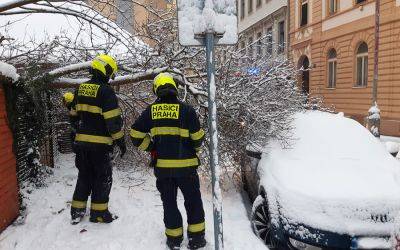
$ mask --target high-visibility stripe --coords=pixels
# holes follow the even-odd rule
[[[183,235],[183,229],[181,226],[180,228],[172,229],[166,228],[165,233],[168,236],[174,237],[178,237]]]
[[[139,145],[139,149],[143,150],[144,151],[149,147],[151,140],[150,141],[150,136],[147,135],[143,140],[143,142]]]
[[[198,158],[193,158],[191,159],[157,159],[156,167],[165,168],[180,168],[185,167],[198,166],[199,164]]]
[[[205,133],[203,129],[200,129],[199,131],[195,133],[191,133],[190,136],[192,140],[198,140],[202,138],[203,136],[204,138]]]
[[[112,145],[113,141],[111,137],[102,136],[98,136],[82,134],[76,134],[75,140],[78,141],[83,142],[98,143]]]
[[[111,133],[111,137],[114,139],[112,140],[116,140],[122,138],[124,135],[123,131],[119,131],[119,132],[112,134]]]
[[[108,208],[108,203],[93,203],[92,201],[91,206],[91,210],[101,211],[109,209]]]
[[[103,115],[104,119],[108,119],[119,116],[121,115],[121,111],[118,107],[117,109],[114,109],[103,113]]]
[[[97,114],[102,114],[102,109],[100,107],[96,106],[94,106],[86,104],[78,104],[77,103],[76,108],[77,111],[86,112]]]
[[[188,227],[188,231],[192,233],[196,233],[201,232],[205,230],[205,222],[201,222],[203,223],[193,224],[189,224]]]
[[[183,137],[189,137],[189,130],[185,129],[182,129],[178,127],[155,127],[150,130],[152,136],[163,135],[175,135]]]
[[[86,208],[86,205],[87,201],[80,201],[72,200],[71,207],[81,209]]]
[[[130,131],[130,135],[131,137],[140,139],[145,138],[147,134],[136,130],[135,129],[131,129]]]

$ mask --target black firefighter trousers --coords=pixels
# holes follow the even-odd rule
[[[109,150],[104,150],[106,149],[99,150],[77,149],[75,163],[79,171],[78,177],[71,207],[71,215],[74,216],[74,212],[83,213],[86,211],[86,204],[89,196],[91,195],[91,213],[96,213],[100,214],[103,212],[108,211],[108,206],[109,196],[112,185],[112,169],[111,160],[109,154]]]
[[[179,177],[157,178],[156,185],[161,195],[164,211],[164,223],[166,228],[165,233],[169,241],[170,240],[174,240],[181,242],[183,238],[183,232],[182,217],[177,205],[177,196],[178,188],[180,189],[184,197],[184,204],[187,214],[187,218],[188,226],[187,231],[189,239],[194,239],[203,238],[205,233],[205,226],[204,213],[200,189],[199,178],[197,173],[195,173],[185,177]]]

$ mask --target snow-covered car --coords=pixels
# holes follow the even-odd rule
[[[247,159],[242,162],[242,173],[244,186],[253,202],[253,206],[251,219],[254,231],[269,247],[279,249],[391,249],[390,237],[396,224],[395,219],[400,213],[400,163],[391,156],[379,140],[372,136],[368,130],[355,121],[340,114],[333,114],[316,111],[295,114],[293,125],[293,139],[290,146],[285,148],[278,142],[272,141],[260,152],[253,149],[248,149]]]

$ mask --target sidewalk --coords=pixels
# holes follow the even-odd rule
[[[155,177],[145,171],[139,173],[130,168],[119,170],[114,169],[114,183],[111,193],[110,210],[120,217],[110,225],[89,223],[87,218],[79,225],[70,225],[69,205],[75,184],[77,173],[73,163],[74,159],[73,155],[65,155],[58,165],[54,170],[54,175],[49,178],[47,187],[35,190],[28,194],[28,190],[23,190],[29,198],[27,202],[27,216],[24,225],[11,226],[0,235],[0,249],[4,250],[13,249],[28,249],[33,250],[52,249],[56,250],[81,249],[89,250],[94,249],[119,249],[152,250],[165,249],[164,227],[162,217],[162,207],[158,191],[155,186]],[[267,249],[259,239],[253,234],[241,196],[235,189],[224,195],[224,217],[225,249]],[[206,235],[208,243],[207,249],[213,249],[213,228],[211,195],[204,190],[203,200],[206,212]],[[184,211],[182,194],[178,195],[180,211]],[[186,238],[182,246],[188,245]],[[182,213],[185,222],[186,218],[185,213]]]

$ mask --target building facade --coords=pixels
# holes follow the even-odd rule
[[[278,54],[283,54],[287,53],[288,29],[287,0],[238,0],[238,16],[239,48],[244,50],[247,46],[247,54],[251,56],[263,53]],[[261,43],[261,39],[264,41]]]
[[[375,0],[289,0],[290,18],[290,55],[294,62],[302,71],[300,82],[304,91],[308,92],[312,95],[322,96],[327,105],[333,105],[336,109],[364,124],[370,106],[372,102],[372,91],[375,41]],[[381,0],[380,31],[378,90],[378,104],[381,111],[381,133],[387,135],[400,136],[400,0]]]
[[[133,34],[143,29],[149,19],[154,18],[154,16],[151,12],[146,9],[146,7],[156,10],[161,10],[175,7],[176,0],[138,0],[134,1],[130,0],[108,0],[103,3],[96,0],[90,0],[87,2],[95,8],[95,9],[114,21],[122,28]]]

